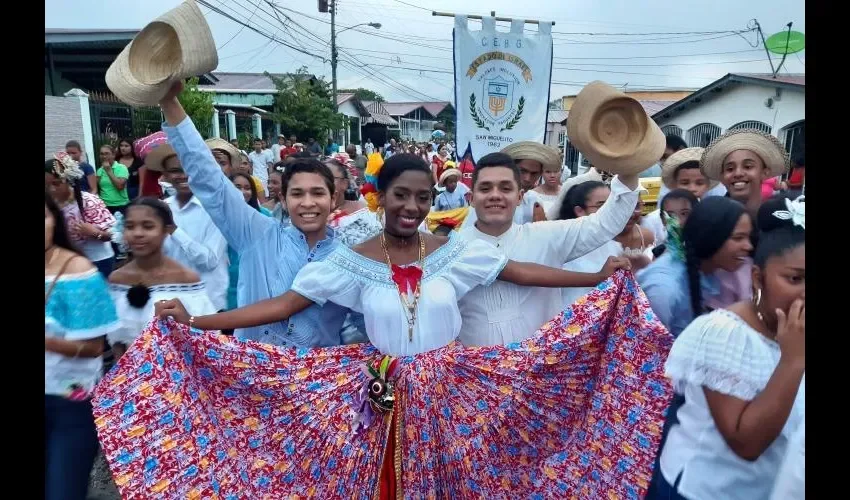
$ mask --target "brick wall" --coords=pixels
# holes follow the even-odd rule
[[[75,97],[67,97],[45,96],[45,159],[51,158],[54,153],[64,150],[66,142],[73,139],[77,140],[85,149],[83,126],[79,100]]]

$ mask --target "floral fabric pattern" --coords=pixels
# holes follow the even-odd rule
[[[79,242],[85,239],[79,233],[77,227],[79,223],[87,222],[93,225],[102,231],[109,231],[116,223],[116,219],[108,210],[102,200],[95,195],[86,192],[82,192],[82,198],[83,212],[82,217],[80,212],[79,207],[75,201],[63,207],[62,210],[69,236],[74,242]]]
[[[395,381],[397,433],[388,437],[391,412],[380,415],[367,429],[353,431],[355,399],[368,379],[362,365],[382,357],[371,344],[295,350],[208,334],[171,323],[153,322],[98,387],[92,404],[103,448],[123,498],[371,498],[375,496],[387,438],[395,438],[399,490],[405,498],[642,498],[648,485],[672,389],[662,370],[673,338],[657,320],[630,274],[619,273],[541,328],[530,340],[506,346],[465,348],[457,342],[427,353],[400,358]]]

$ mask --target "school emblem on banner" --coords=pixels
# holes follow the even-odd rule
[[[551,74],[551,23],[542,23],[537,33],[525,33],[523,21],[513,21],[510,32],[497,31],[493,18],[482,19],[482,31],[470,31],[465,18],[457,16],[454,35],[455,49],[455,86],[458,105],[457,136],[460,150],[470,149],[476,162],[483,155],[500,150],[514,142],[526,140],[544,142],[548,109],[549,85]]]

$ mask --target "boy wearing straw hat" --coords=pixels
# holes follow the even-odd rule
[[[468,205],[463,191],[458,189],[458,183],[461,174],[458,170],[452,168],[444,171],[441,175],[439,181],[439,185],[445,187],[445,190],[438,195],[434,204],[434,210],[439,211],[443,211],[461,208]]]
[[[661,157],[665,146],[664,135],[638,102],[599,81],[586,87],[576,99],[571,110],[568,131],[571,140],[598,168],[618,174],[611,182],[611,196],[595,214],[577,219],[517,224],[515,214],[523,199],[521,188],[533,182],[533,175],[522,176],[516,160],[534,160],[542,165],[561,161],[557,150],[533,143],[520,143],[509,149],[514,154],[492,153],[481,158],[473,175],[472,205],[476,209],[470,213],[461,230],[463,237],[488,241],[513,260],[557,267],[592,251],[611,240],[623,230],[638,204],[639,190],[638,174]],[[561,290],[519,286],[497,280],[491,286],[474,289],[461,299],[462,327],[459,338],[462,344],[480,346],[503,344],[525,340],[562,309]],[[468,222],[475,215],[477,220]]]

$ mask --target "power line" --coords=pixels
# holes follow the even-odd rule
[[[412,4],[406,2],[401,0],[393,0],[399,3],[411,7],[422,10],[426,11],[431,12],[431,9],[426,8]]]
[[[621,60],[644,59],[670,58],[687,57],[697,57],[717,55],[736,54],[757,52],[761,52],[758,50],[749,49],[751,50],[716,52],[710,53],[688,54],[665,55],[645,56],[605,57],[553,57],[553,59],[560,60],[585,60],[589,59],[596,60]]]
[[[222,45],[215,50],[219,51],[221,50],[225,47],[239,35],[245,28],[245,26],[241,26],[237,32],[229,39]],[[254,15],[256,11],[259,6],[259,3],[248,19],[248,23],[252,20]]]
[[[279,39],[273,35],[264,32],[259,29],[249,25],[218,8],[212,5],[205,0],[198,0],[198,3],[223,16],[279,44],[304,54],[324,61],[325,57],[301,49]]]

